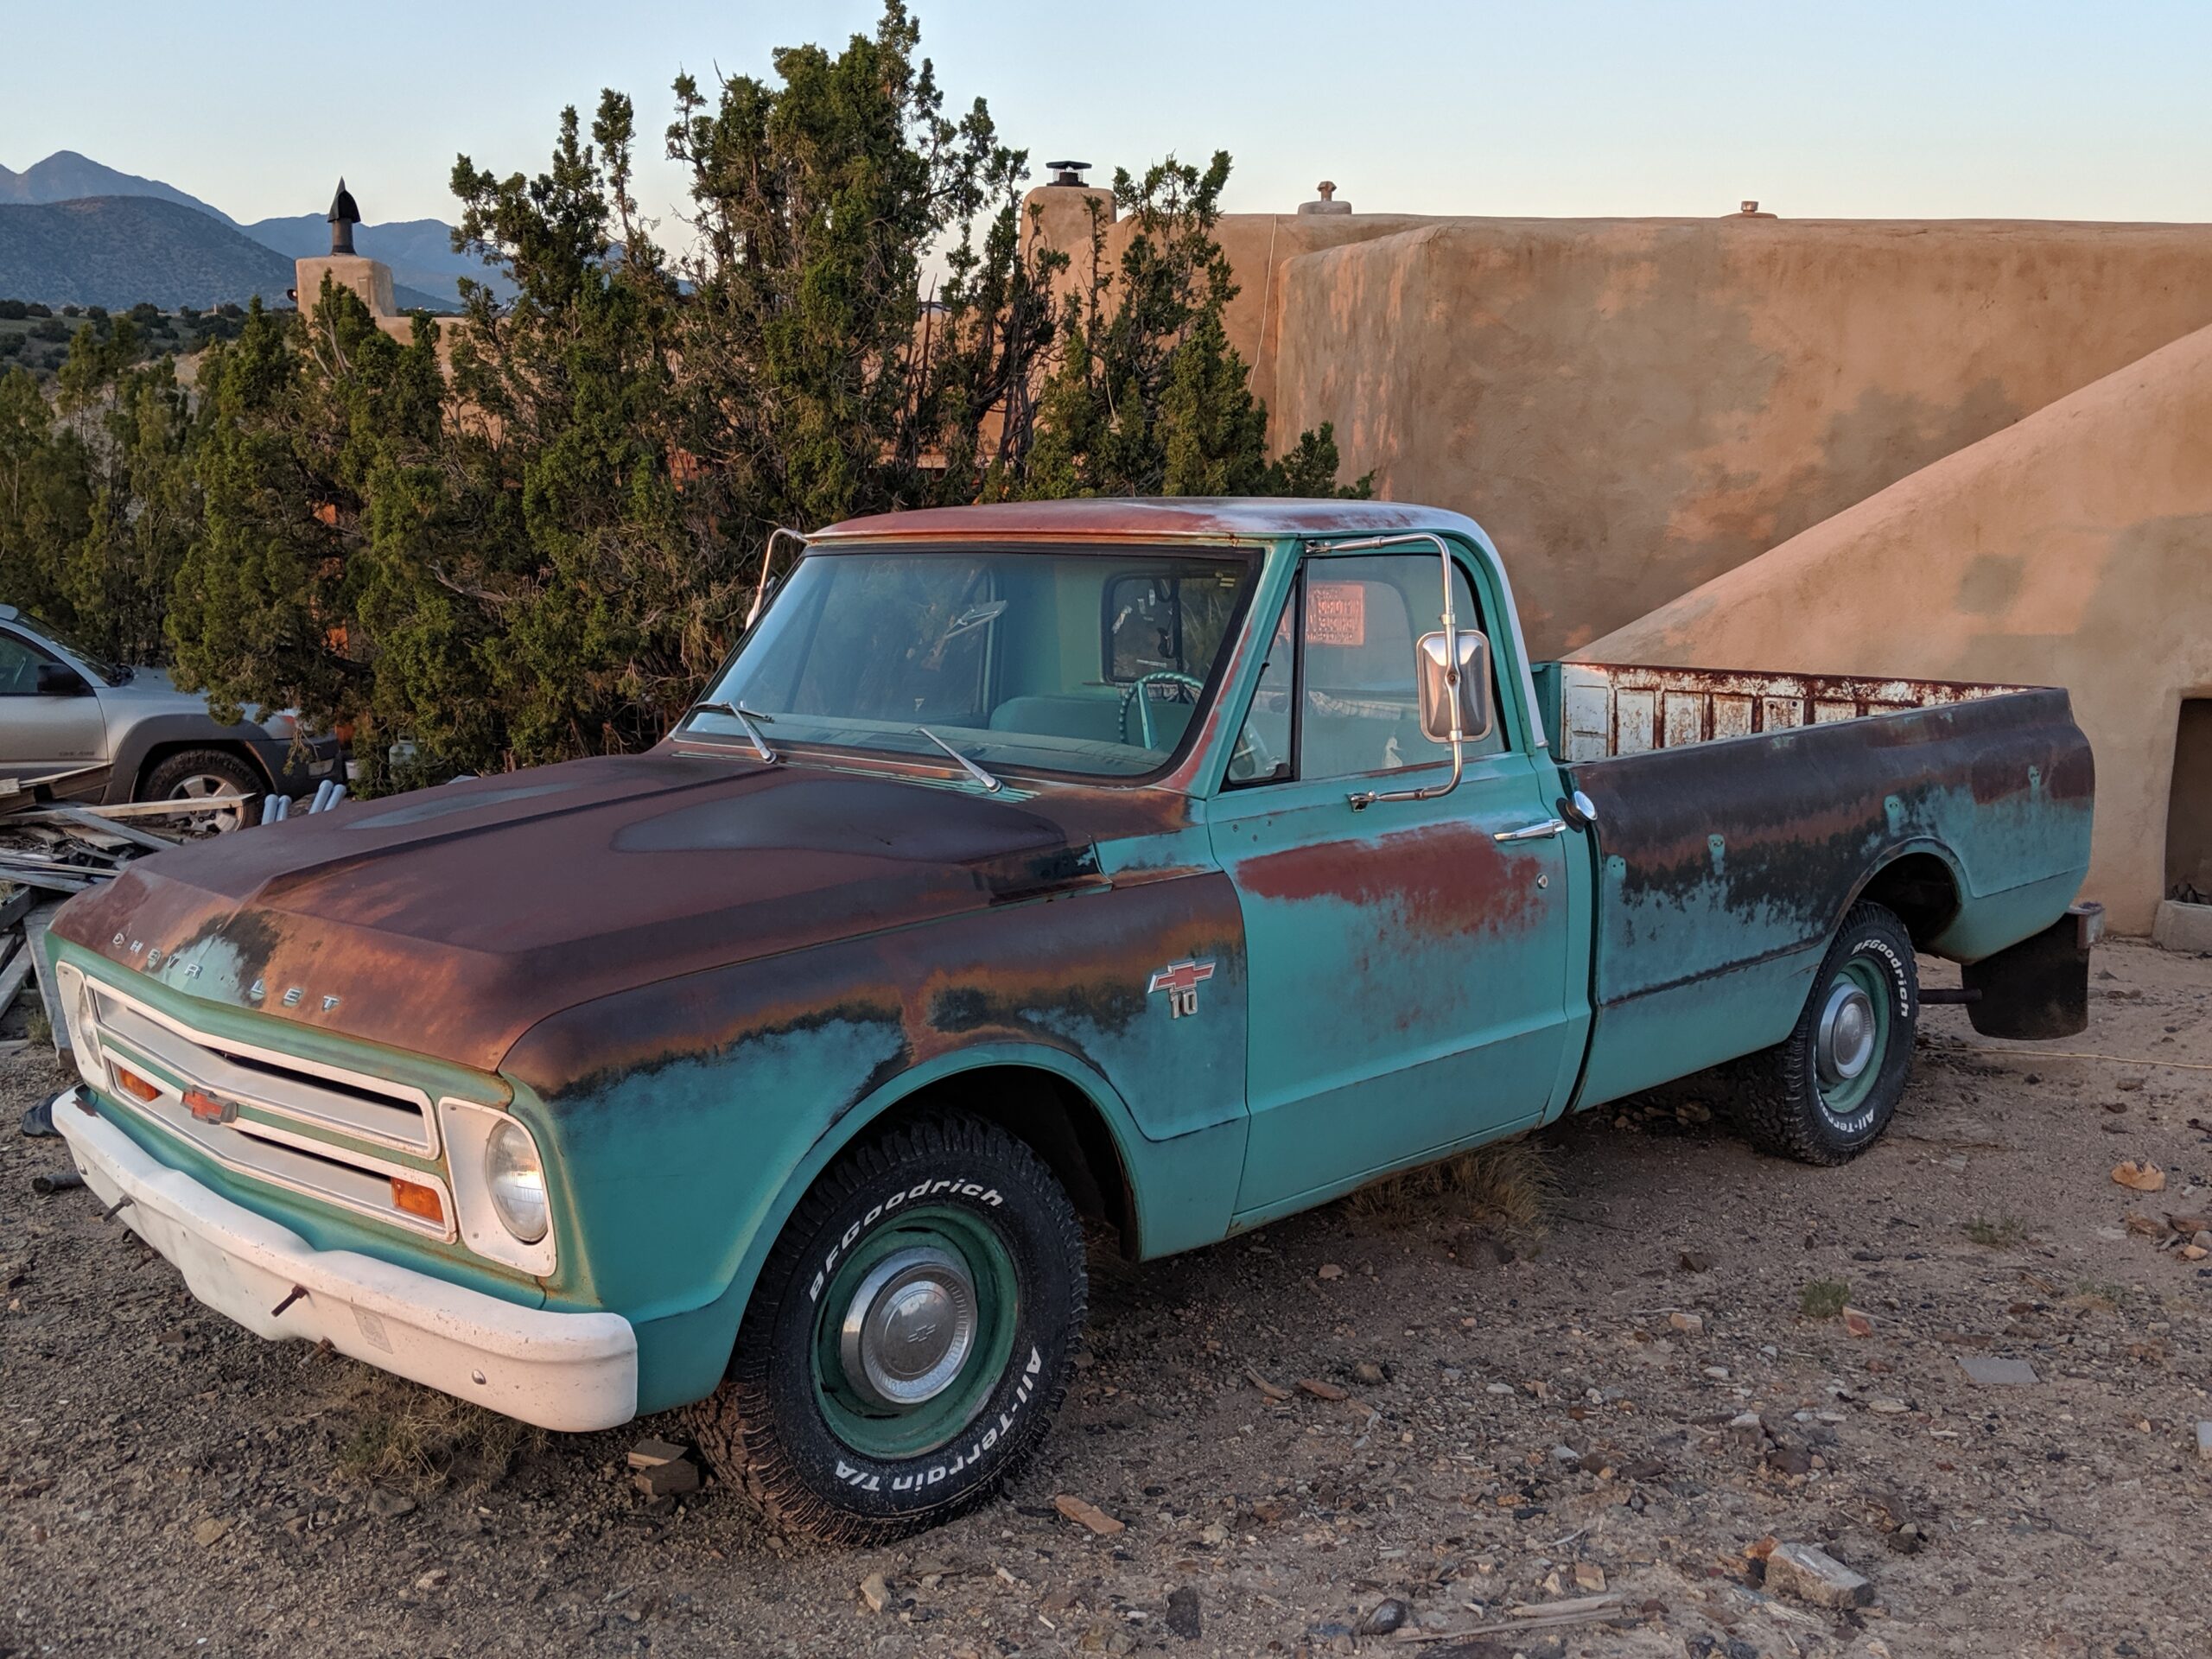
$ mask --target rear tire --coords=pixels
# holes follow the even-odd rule
[[[167,820],[188,835],[226,832],[257,821],[265,782],[251,762],[233,753],[214,749],[182,750],[162,760],[147,773],[137,797],[139,800],[207,799],[232,796],[238,797],[237,810],[194,815]]]
[[[1763,1152],[1817,1165],[1837,1166],[1857,1157],[1885,1132],[1910,1075],[1919,1001],[1914,949],[1908,931],[1897,915],[1878,904],[1854,905],[1820,966],[1804,1010],[1787,1039],[1727,1067],[1732,1117],[1746,1138]]]
[[[716,1394],[688,1409],[689,1427],[704,1459],[779,1529],[837,1544],[880,1544],[933,1526],[982,1503],[1017,1471],[1040,1444],[1063,1398],[1087,1307],[1084,1239],[1075,1211],[1056,1179],[1029,1148],[995,1126],[963,1114],[912,1120],[847,1153],[818,1179],[780,1234],[751,1296],[728,1376]]]

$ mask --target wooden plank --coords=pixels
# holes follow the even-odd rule
[[[16,949],[0,969],[0,1017],[3,1017],[13,1005],[25,982],[33,973],[32,950],[26,945],[22,948]]]
[[[28,953],[31,957],[56,1054],[69,1052],[68,1025],[61,1012],[59,993],[46,945],[46,932],[62,901],[48,900],[34,910],[24,922],[23,936]]]
[[[0,931],[15,929],[38,901],[35,889],[25,886],[0,904]]]
[[[48,893],[77,893],[92,886],[96,877],[95,873],[88,872],[81,878],[61,875],[43,868],[21,868],[0,861],[0,878]],[[98,874],[111,874],[113,872],[102,872]]]
[[[236,810],[242,804],[243,797],[221,797],[131,803],[106,805],[85,804],[74,809],[109,821]]]
[[[85,826],[89,831],[101,836],[115,838],[151,851],[172,850],[179,842],[140,829],[126,822],[109,818],[86,809],[75,807],[58,807],[31,816],[41,821],[67,821]]]

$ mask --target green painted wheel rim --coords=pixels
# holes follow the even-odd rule
[[[945,1206],[918,1206],[864,1240],[838,1268],[816,1306],[812,1358],[817,1398],[826,1424],[839,1440],[858,1453],[887,1461],[920,1456],[950,1440],[976,1417],[1004,1375],[1013,1350],[1019,1306],[1018,1284],[1011,1255],[994,1227],[974,1213]],[[902,1408],[873,1396],[867,1379],[849,1375],[842,1340],[847,1316],[872,1274],[917,1252],[936,1253],[958,1262],[973,1290],[974,1333],[956,1375],[928,1399]]]
[[[1873,1090],[1884,1067],[1891,1037],[1891,1018],[1889,995],[1890,971],[1886,964],[1867,956],[1857,956],[1847,961],[1822,990],[1823,1014],[1840,995],[1853,989],[1863,996],[1872,1017],[1872,1048],[1863,1065],[1848,1077],[1830,1077],[1818,1058],[1823,1034],[1816,1030],[1815,1080],[1821,1106],[1832,1119],[1843,1120],[1856,1116]]]

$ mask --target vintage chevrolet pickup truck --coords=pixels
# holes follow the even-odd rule
[[[1497,553],[1465,517],[1378,503],[1093,500],[904,513],[843,524],[810,537],[702,700],[658,747],[372,800],[145,859],[60,913],[51,948],[81,1083],[54,1114],[92,1188],[207,1302],[265,1337],[321,1339],[368,1363],[540,1425],[582,1431],[681,1407],[710,1462],[781,1525],[839,1540],[894,1537],[980,1502],[1038,1445],[1062,1395],[1085,1316],[1087,1247],[1146,1259],[1217,1241],[1404,1168],[1724,1062],[1741,1128],[1769,1151],[1833,1164],[1879,1136],[1908,1082],[1919,1002],[1915,951],[1958,960],[1982,1030],[2057,1036],[2083,1020],[2092,760],[2063,690],[1529,663]]]

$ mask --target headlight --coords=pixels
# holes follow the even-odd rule
[[[529,1131],[510,1118],[493,1129],[485,1150],[485,1177],[494,1208],[503,1225],[521,1242],[533,1244],[544,1237],[548,1230],[548,1205],[543,1167]]]
[[[99,1087],[107,1087],[102,1077],[104,1059],[98,1036],[98,1004],[91,980],[79,975],[76,991],[74,1044],[80,1072],[90,1082]]]

